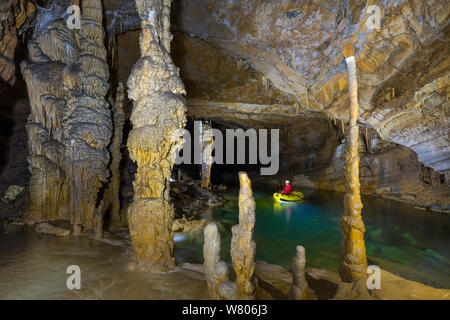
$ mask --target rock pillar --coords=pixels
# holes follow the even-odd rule
[[[30,205],[25,217],[32,221],[70,218],[75,232],[79,234],[82,225],[94,226],[94,212],[98,199],[98,192],[108,177],[107,165],[109,161],[109,154],[106,148],[110,141],[112,127],[109,106],[105,99],[108,88],[109,68],[106,62],[106,50],[103,44],[104,34],[102,23],[103,14],[101,0],[84,0],[81,20],[81,29],[69,29],[63,17],[68,5],[54,1],[48,9],[38,7],[37,21],[33,37],[28,43],[30,61],[22,61],[21,68],[26,82],[31,105],[31,113],[27,126],[30,170],[32,174],[30,181]]]
[[[358,113],[358,105],[356,64],[353,49],[350,44],[343,50],[345,55],[348,68],[350,98],[349,119],[345,158],[345,169],[346,191],[344,199],[344,212],[341,218],[340,224],[343,237],[341,244],[341,261],[339,269],[340,276],[344,282],[356,282],[366,277],[367,262],[364,238],[365,227],[362,219],[361,212],[363,207],[360,196],[359,167],[360,160],[358,150],[358,129],[357,125]]]
[[[97,203],[99,203],[98,194],[103,185],[109,178],[108,164],[110,160],[110,155],[107,149],[110,142],[113,129],[111,118],[110,106],[105,98],[109,89],[109,67],[106,61],[106,50],[104,44],[105,32],[102,25],[103,13],[102,0],[85,0],[81,2],[82,16],[80,30],[74,30],[78,46],[78,51],[74,61],[64,69],[63,79],[64,85],[69,91],[67,99],[68,112],[63,122],[64,132],[64,138],[67,144],[65,169],[69,185],[71,200],[70,208],[72,224],[79,225],[94,226],[94,213]]]
[[[255,269],[255,262],[256,244],[253,238],[255,219],[255,212],[256,206],[251,186],[251,182],[246,172],[239,172],[240,187],[239,200],[239,224],[232,227],[231,254],[233,266],[236,273],[236,297],[239,299],[255,299],[255,279],[254,275]]]
[[[137,171],[134,183],[134,195],[133,202],[128,211],[128,220],[133,248],[137,256],[140,266],[163,271],[174,268],[172,225],[175,211],[169,202],[169,181],[177,152],[182,146],[182,129],[186,122],[186,111],[184,95],[185,91],[178,69],[173,63],[170,56],[170,42],[172,37],[170,33],[170,0],[136,0],[136,7],[141,19],[141,31],[140,41],[141,57],[133,68],[128,83],[128,96],[135,103],[131,117],[132,127],[127,144],[131,159],[137,162]]]
[[[220,254],[221,244],[220,235],[216,224],[212,223],[206,225],[204,231],[204,244],[203,248],[205,276],[207,281],[208,291],[210,298],[217,300],[221,298],[219,291],[219,285],[229,280],[228,279],[228,267],[226,263],[220,260]]]
[[[306,300],[307,296],[307,292],[308,286],[305,276],[305,263],[306,265],[305,248],[302,246],[296,246],[296,254],[292,262],[292,266],[293,280],[289,296],[293,300]]]

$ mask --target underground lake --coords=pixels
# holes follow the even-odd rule
[[[363,196],[363,218],[366,228],[365,238],[369,264],[375,265],[408,279],[440,288],[450,288],[450,221],[448,216],[419,210],[410,205],[395,201],[368,196]],[[255,188],[254,195],[256,202],[256,220],[254,238],[257,246],[256,259],[289,268],[297,245],[303,245],[306,250],[306,262],[308,266],[330,270],[337,272],[339,266],[341,234],[339,222],[343,209],[343,193],[308,189],[300,189],[305,195],[306,203],[291,203],[281,204],[274,201],[272,197],[273,190]],[[221,258],[228,262],[231,261],[230,253],[231,227],[238,222],[238,189],[232,189],[218,194],[227,201],[223,207],[208,208],[200,218],[218,221],[222,244]],[[188,262],[203,263],[202,247],[204,238],[175,235],[175,255],[178,262]]]

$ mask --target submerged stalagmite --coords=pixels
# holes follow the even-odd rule
[[[135,65],[128,81],[128,96],[135,102],[131,118],[133,129],[130,133],[128,141],[128,147],[131,159],[137,162],[137,171],[134,183],[134,198],[128,212],[128,220],[133,247],[141,266],[151,267],[160,270],[167,270],[174,267],[172,226],[174,214],[174,210],[169,201],[169,180],[175,159],[175,153],[182,146],[181,131],[186,122],[184,94],[185,90],[179,74],[179,70],[173,63],[170,56],[170,42],[172,38],[170,31],[170,10],[171,0],[137,0],[136,4],[141,20],[142,31],[140,41],[141,57]]]

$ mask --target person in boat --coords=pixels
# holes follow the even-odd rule
[[[292,186],[290,185],[290,181],[288,180],[286,180],[284,189],[283,189],[281,193],[285,195],[289,195],[293,190]]]

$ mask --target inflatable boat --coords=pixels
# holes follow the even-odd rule
[[[285,195],[281,193],[274,193],[273,196],[274,199],[279,202],[293,202],[302,201],[304,197],[303,193],[298,191],[292,191],[289,195]]]

